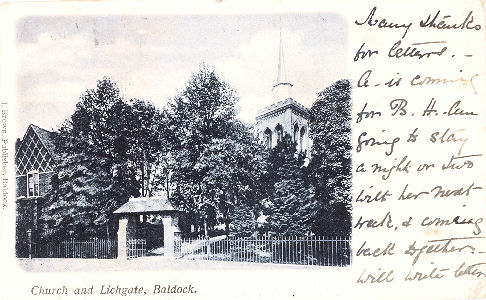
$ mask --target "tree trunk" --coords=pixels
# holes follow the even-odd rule
[[[204,222],[204,231],[205,239],[208,239],[209,238],[207,224],[207,217],[205,217]]]
[[[109,222],[106,222],[105,225],[106,228],[107,240],[111,239],[110,238],[109,227],[109,223],[108,225]]]
[[[150,197],[152,196],[151,178],[151,169],[148,163],[146,163],[147,175],[147,185],[146,183],[147,190],[147,196]]]
[[[169,183],[170,183],[168,175],[167,174],[166,181],[166,189],[167,197],[168,201],[170,199],[169,188]]]
[[[208,254],[208,250],[211,250],[209,249],[208,248],[209,245],[206,242],[209,239],[207,225],[207,217],[205,217],[204,222],[204,229],[205,239],[206,241],[205,240],[204,253],[207,254]]]
[[[230,232],[230,227],[229,229],[230,224],[229,215],[229,208],[227,208],[225,213],[223,217],[224,217],[225,227],[225,232],[226,236],[229,236]]]
[[[145,170],[143,162],[142,161],[141,172],[141,196],[144,197],[145,195],[145,172],[144,172]]]
[[[230,222],[227,218],[225,221],[225,232],[226,236],[229,236],[230,232],[230,227],[229,229],[230,223]]]

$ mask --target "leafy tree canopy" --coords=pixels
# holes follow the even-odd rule
[[[314,231],[319,234],[349,234],[351,229],[351,190],[352,182],[351,159],[351,86],[349,80],[340,80],[318,94],[318,98],[311,108],[310,135],[313,140],[311,161],[309,165],[309,171],[311,182],[315,189],[315,199],[319,205],[319,216],[314,225]]]
[[[151,169],[148,165],[153,162],[160,144],[158,129],[154,124],[159,124],[159,112],[151,104],[138,100],[133,100],[129,103],[122,98],[116,85],[108,78],[102,78],[94,89],[87,90],[80,98],[75,111],[71,118],[65,121],[58,131],[55,143],[58,160],[55,174],[52,179],[52,194],[42,211],[41,218],[51,230],[45,231],[50,235],[61,236],[71,232],[78,236],[84,237],[105,234],[109,236],[114,234],[113,218],[112,212],[128,200],[129,196],[139,196],[147,176]]]
[[[287,133],[270,152],[269,161],[268,183],[272,188],[269,197],[268,206],[266,212],[268,214],[267,221],[271,230],[277,234],[286,235],[301,235],[310,233],[312,224],[315,217],[316,202],[313,199],[313,188],[305,183],[304,154],[296,152],[296,143],[292,141],[291,136]]]

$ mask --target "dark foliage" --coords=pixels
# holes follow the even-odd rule
[[[351,155],[351,86],[349,80],[340,80],[318,94],[318,98],[311,108],[310,135],[313,139],[312,158],[309,167],[310,180],[315,189],[314,198],[319,206],[318,218],[314,225],[313,230],[317,235],[336,234],[343,235],[350,234],[351,228],[351,188],[352,184]]]
[[[316,205],[313,199],[313,188],[305,184],[304,159],[304,154],[296,152],[296,145],[292,140],[290,135],[286,134],[280,142],[270,151],[268,168],[268,179],[267,184],[271,188],[269,192],[268,205],[266,212],[268,215],[267,220],[270,230],[281,235],[301,235],[310,233],[312,222],[315,217],[315,213]]]
[[[193,224],[204,224],[206,229],[216,224],[218,219],[227,224],[227,233],[229,229],[230,218],[235,206],[243,202],[253,201],[249,206],[253,206],[258,193],[258,187],[255,180],[259,178],[258,172],[263,168],[258,165],[263,161],[258,154],[261,147],[244,124],[236,120],[236,114],[235,105],[238,99],[230,86],[217,76],[214,70],[203,65],[197,73],[193,74],[183,91],[169,102],[169,125],[173,137],[171,149],[174,161],[171,177],[173,188],[171,199],[185,210]]]
[[[88,91],[80,97],[76,110],[70,119],[66,120],[59,130],[55,140],[56,152],[58,156],[55,174],[52,179],[52,195],[42,210],[41,218],[46,228],[44,237],[64,237],[69,234],[81,238],[96,236],[114,237],[116,227],[114,223],[112,212],[128,200],[130,196],[146,195],[149,188],[151,170],[160,147],[159,128],[155,126],[160,123],[160,114],[154,106],[139,100],[132,100],[130,104],[122,98],[116,85],[108,77],[97,82],[97,87]]]
[[[114,82],[107,78],[98,81],[96,88],[87,91],[80,98],[74,113],[58,130],[55,142],[58,163],[52,181],[52,194],[42,209],[41,218],[46,229],[45,236],[62,238],[71,235],[82,238],[94,236],[114,237],[116,225],[112,212],[128,200],[129,196],[150,196],[164,191],[170,200],[187,213],[181,218],[182,229],[189,232],[192,224],[207,236],[217,223],[225,223],[225,234],[248,237],[257,231],[257,218],[263,210],[267,218],[266,229],[281,235],[303,235],[311,232],[318,235],[349,234],[351,226],[350,206],[351,198],[350,83],[346,80],[339,81],[320,93],[311,110],[310,134],[313,139],[312,158],[307,167],[304,154],[296,152],[296,145],[287,133],[271,151],[266,151],[251,131],[253,129],[237,120],[235,106],[238,99],[233,89],[204,64],[190,79],[183,90],[170,101],[167,109],[160,111],[152,104],[138,99],[124,100]]]

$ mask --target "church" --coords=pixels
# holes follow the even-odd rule
[[[272,87],[273,99],[273,103],[259,111],[256,117],[256,128],[258,135],[263,141],[266,147],[269,148],[276,146],[277,142],[281,140],[285,134],[289,134],[297,146],[297,151],[304,152],[308,158],[310,156],[312,141],[309,136],[309,110],[301,104],[292,98],[291,90],[293,86],[287,79],[285,67],[282,37],[280,32],[280,42],[278,68],[276,84]]]
[[[56,134],[31,124],[23,137],[16,146],[15,160],[16,172],[16,202],[17,206],[16,215],[16,248],[18,257],[24,257],[28,254],[27,241],[38,241],[41,234],[41,227],[39,223],[41,208],[51,193],[51,178],[54,173],[57,156],[55,152],[54,140]],[[273,98],[273,103],[258,112],[256,118],[255,128],[258,136],[268,149],[275,147],[285,134],[289,134],[297,146],[297,151],[304,153],[308,159],[311,151],[312,141],[309,136],[309,109],[292,98],[292,84],[287,78],[281,32],[280,39],[277,76],[275,84],[272,88]]]

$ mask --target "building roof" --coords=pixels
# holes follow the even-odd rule
[[[54,154],[55,150],[54,139],[54,135],[55,133],[44,129],[32,124],[30,124],[30,126],[38,136],[44,145],[51,154]]]
[[[56,156],[55,153],[55,148],[54,141],[55,133],[46,130],[32,124],[30,124],[25,133],[20,143],[17,147],[15,154],[16,175],[23,175],[30,171],[49,172],[53,171]]]
[[[55,150],[54,137],[55,133],[44,129],[33,124],[30,124],[27,129],[23,137],[15,155],[16,157],[18,151],[25,142],[29,129],[32,129],[34,132],[39,138],[41,142],[45,147],[51,155],[55,155]]]
[[[114,211],[114,214],[122,214],[141,213],[145,213],[152,212],[150,213],[163,212],[180,212],[180,210],[176,208],[170,203],[168,199],[160,197],[141,197],[139,198],[130,198],[129,201],[122,205],[121,207]]]
[[[268,106],[257,112],[257,115],[256,120],[262,119],[263,118],[275,112],[285,110],[288,108],[290,108],[297,112],[301,114],[306,118],[310,117],[309,116],[309,110],[301,104],[291,98],[287,98],[287,99],[275,103],[269,106]]]

